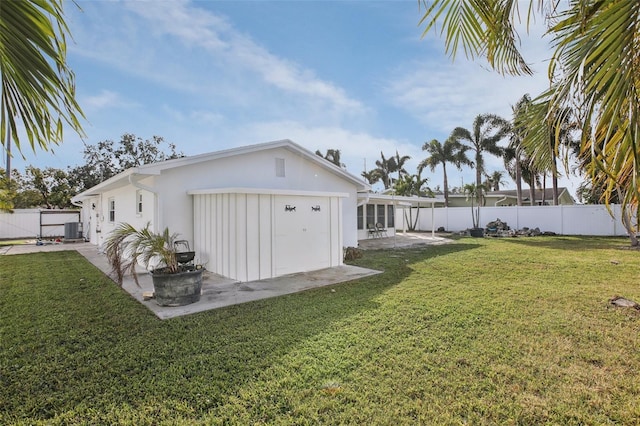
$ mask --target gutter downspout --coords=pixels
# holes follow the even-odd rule
[[[509,197],[505,196],[501,199],[497,200],[494,204],[494,206],[498,206],[498,203],[508,200],[506,199]]]
[[[134,172],[128,176],[128,180],[131,185],[135,188],[150,192],[154,195],[153,220],[153,224],[154,232],[158,232],[159,226],[159,197],[158,192],[151,187],[141,184],[133,179],[133,177],[136,173]]]

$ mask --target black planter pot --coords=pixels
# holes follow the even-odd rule
[[[202,277],[203,269],[190,270],[173,274],[166,274],[159,271],[152,273],[152,278],[154,286],[155,299],[159,306],[181,306],[193,303],[200,300],[202,285]]]
[[[471,228],[469,232],[470,232],[471,237],[478,238],[480,238],[484,236],[484,228]]]

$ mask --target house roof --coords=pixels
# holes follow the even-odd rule
[[[389,203],[407,206],[417,206],[422,203],[427,204],[440,202],[442,200],[438,198],[411,196],[400,196],[391,194],[369,193],[358,193],[358,203],[361,204],[367,203],[371,204],[380,203],[389,204]]]
[[[517,190],[500,190],[498,191],[489,191],[484,194],[485,199],[491,198],[492,202],[499,201],[503,198],[517,200]],[[558,194],[560,199],[566,194],[574,204],[575,202],[573,197],[566,187],[558,187]],[[553,200],[553,188],[545,188],[544,195],[545,202]],[[528,188],[522,190],[523,203],[530,203],[530,192]],[[535,189],[535,202],[541,202],[543,193],[540,189]],[[469,196],[465,194],[449,194],[449,198],[466,198]],[[444,198],[438,198],[438,203],[444,203]]]
[[[485,194],[486,197],[502,197],[517,198],[517,190],[501,190],[499,191],[492,191]],[[553,188],[545,188],[544,192],[538,189],[534,189],[535,201],[541,201],[543,198],[543,194],[545,200],[553,200]],[[558,192],[559,198],[566,192],[569,197],[573,200],[571,196],[566,187],[558,187]],[[523,200],[530,201],[530,189],[524,189],[522,193]]]
[[[288,139],[281,140],[245,146],[180,158],[130,168],[73,197],[74,202],[86,197],[97,195],[105,191],[125,186],[132,181],[135,177],[159,175],[165,170],[192,165],[204,162],[278,148],[284,148],[308,160],[317,164],[328,171],[356,185],[358,191],[370,190],[370,185],[363,180]]]

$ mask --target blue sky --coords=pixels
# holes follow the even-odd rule
[[[522,39],[525,56],[537,72],[533,77],[503,77],[491,71],[480,61],[470,61],[460,54],[454,63],[444,53],[443,41],[432,33],[423,38],[419,20],[423,12],[416,0],[394,1],[79,1],[81,11],[68,2],[65,11],[73,38],[67,58],[76,75],[77,97],[87,117],[85,143],[94,144],[103,140],[118,140],[123,133],[133,133],[145,139],[160,135],[187,155],[288,138],[311,150],[340,149],[348,171],[360,176],[365,164],[370,170],[382,151],[387,155],[410,155],[409,172],[426,156],[421,150],[423,143],[435,138],[443,142],[456,125],[470,128],[474,117],[481,113],[495,113],[510,119],[512,105],[525,93],[537,94],[547,85],[546,68],[550,52],[539,25]],[[69,131],[63,144],[51,152],[24,152],[25,160],[16,155],[11,165],[21,170],[27,165],[62,168],[83,164],[83,142]],[[473,181],[473,170],[450,171],[450,183],[456,185]],[[440,169],[425,173],[431,187],[443,184]],[[502,169],[501,160],[488,158],[488,170]]]

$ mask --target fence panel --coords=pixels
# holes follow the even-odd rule
[[[0,212],[0,239],[10,239],[35,238],[40,234],[40,213],[39,209],[15,209],[13,213]]]
[[[511,229],[538,228],[543,232],[552,232],[563,235],[623,236],[627,233],[621,221],[621,206],[612,204],[611,209],[615,216],[611,216],[604,205],[573,205],[571,206],[523,206],[481,207],[480,212],[480,226],[485,227],[487,223],[499,219],[507,224]],[[442,227],[447,231],[456,232],[463,231],[472,227],[471,207],[450,207],[448,208],[436,208],[433,215],[433,221],[435,229]],[[419,217],[417,230],[428,231],[432,229],[432,216],[430,208],[422,208]],[[415,208],[412,214],[415,218]]]
[[[68,222],[79,222],[80,215],[80,210],[52,210],[30,209],[15,209],[13,213],[0,212],[0,239],[13,239],[38,238],[36,237],[49,238],[64,236],[65,226],[64,224]]]

